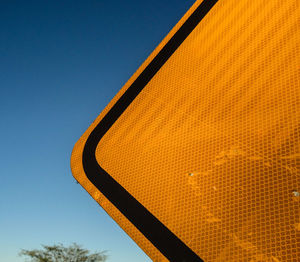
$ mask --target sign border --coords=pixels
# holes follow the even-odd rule
[[[87,139],[83,149],[82,162],[84,171],[88,179],[133,225],[170,261],[186,261],[204,262],[197,254],[195,254],[192,250],[153,215],[114,179],[98,164],[95,154],[97,146],[101,139],[122,114],[131,103],[172,55],[218,1],[219,0],[204,0],[193,12],[179,29],[165,45],[124,93],[112,107],[93,130]]]

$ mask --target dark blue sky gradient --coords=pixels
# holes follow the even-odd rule
[[[76,242],[91,250],[109,250],[110,262],[134,262],[151,261],[137,246],[80,186],[76,184],[70,170],[70,155],[74,144],[111,99],[194,2],[190,0],[114,1],[69,1],[65,0],[29,1],[0,0],[0,112],[1,116],[0,185],[0,261],[7,262],[25,261],[17,256],[21,248],[39,248],[40,244],[69,243]]]

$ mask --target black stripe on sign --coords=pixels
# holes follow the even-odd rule
[[[103,118],[90,135],[87,140],[83,152],[83,166],[86,176],[95,186],[123,215],[170,261],[178,261],[182,262],[195,261],[203,261],[193,251],[154,216],[103,169],[99,165],[96,159],[95,153],[97,145],[101,139],[114,123],[143,89],[194,29],[215,4],[219,0],[204,0],[168,42],[126,91]]]

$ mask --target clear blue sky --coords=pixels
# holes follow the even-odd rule
[[[192,4],[193,0],[110,1],[98,0],[81,1],[69,0],[24,1],[0,0],[0,111],[1,117],[0,182],[0,262],[16,262],[25,261],[17,255],[21,248],[27,249],[38,248],[43,244],[63,243],[68,244],[76,242],[93,251],[100,250],[109,250],[110,262],[141,262],[150,260],[139,248],[74,180],[70,170],[70,155],[74,144],[85,130],[133,73]]]

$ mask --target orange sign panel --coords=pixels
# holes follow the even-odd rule
[[[71,161],[72,172],[77,180],[106,211],[154,261],[266,261],[271,262],[300,261],[300,83],[300,7],[299,0],[282,1],[242,0],[197,1],[125,85],[79,140],[73,150]]]

